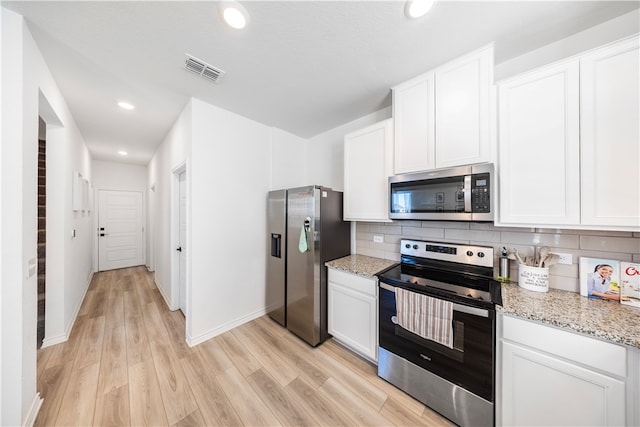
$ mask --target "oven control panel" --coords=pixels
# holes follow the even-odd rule
[[[401,254],[418,257],[466,264],[485,267],[493,267],[494,253],[494,248],[486,246],[479,246],[459,244],[402,239],[401,242]]]

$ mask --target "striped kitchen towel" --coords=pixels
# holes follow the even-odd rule
[[[453,314],[453,304],[452,302],[430,297],[425,295],[410,291],[397,287],[396,290],[396,306],[398,325],[407,330],[423,338],[433,341],[453,349],[453,328],[452,324]]]

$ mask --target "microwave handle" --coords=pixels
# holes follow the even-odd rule
[[[465,175],[464,178],[464,206],[465,212],[469,213],[472,212],[471,193],[472,195],[471,186],[472,180],[472,176],[470,175]]]

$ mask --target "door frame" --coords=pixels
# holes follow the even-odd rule
[[[94,229],[94,237],[93,269],[95,273],[99,272],[99,240],[100,228],[99,209],[99,197],[100,191],[112,191],[138,193],[142,194],[141,212],[142,232],[142,255],[143,265],[146,265],[147,253],[147,236],[148,232],[147,225],[147,195],[145,191],[135,189],[131,190],[119,188],[101,187],[88,190],[94,192],[90,196],[92,203],[90,207],[94,213],[93,217]]]
[[[190,203],[189,180],[188,170],[186,160],[172,169],[171,182],[171,214],[170,225],[171,229],[170,248],[172,254],[171,259],[171,299],[170,310],[174,311],[179,309],[179,284],[180,280],[179,273],[179,253],[175,250],[179,244],[179,230],[180,226],[179,222],[180,218],[179,216],[180,190],[179,178],[182,173],[185,173],[187,192],[187,234],[185,245],[187,257],[185,260],[186,270],[185,274],[186,286],[186,330],[190,330],[190,295],[191,291],[190,286],[190,272],[189,263],[190,243],[188,238],[190,227]]]

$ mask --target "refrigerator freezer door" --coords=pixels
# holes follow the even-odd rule
[[[268,241],[267,246],[268,250],[267,255],[267,287],[266,285],[268,314],[273,319],[282,325],[286,326],[286,223],[287,216],[286,211],[286,190],[269,191],[267,207],[268,224],[267,237]]]

